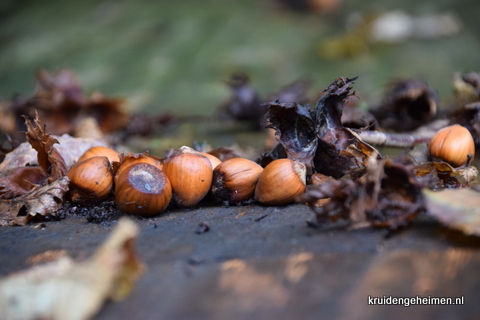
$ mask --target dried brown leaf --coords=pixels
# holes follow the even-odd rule
[[[27,140],[37,152],[37,160],[39,165],[48,177],[49,183],[66,175],[68,170],[63,157],[53,145],[59,142],[58,140],[46,133],[45,129],[42,125],[38,115],[36,113],[35,124],[35,128],[27,117],[25,117],[25,123],[27,127],[27,132],[25,133]]]
[[[460,188],[467,187],[478,178],[478,171],[476,167],[468,165],[457,168],[453,168],[451,165],[445,162],[431,162],[414,167],[413,172],[420,185],[435,190],[447,188]]]
[[[0,199],[9,199],[29,193],[33,189],[38,186],[43,185],[46,181],[47,177],[43,171],[40,167],[22,167],[14,169],[4,172],[0,172]]]
[[[69,168],[76,163],[79,157],[86,151],[92,147],[97,146],[102,146],[107,147],[109,146],[104,140],[88,138],[75,138],[67,134],[60,136],[52,136],[60,142],[55,147],[65,160],[65,165]],[[0,165],[0,172],[5,172],[5,171],[20,167],[38,165],[37,156],[37,151],[31,147],[30,143],[26,142],[21,144],[12,151],[7,154],[4,161]]]
[[[406,167],[392,162],[388,159],[378,160],[372,156],[367,163],[367,173],[355,182],[349,179],[328,181],[320,185],[313,186],[297,200],[309,203],[312,209],[316,214],[318,222],[323,223],[329,220],[347,219],[355,226],[368,226],[387,227],[393,229],[406,224],[424,209],[423,199],[419,188],[415,183],[413,175]],[[320,207],[314,207],[316,200],[330,198],[329,202]]]
[[[143,267],[137,259],[133,244],[139,233],[139,228],[129,220],[120,220],[110,236],[91,258],[84,262],[77,263],[65,256],[44,265],[39,265],[25,271],[14,274],[0,281],[0,319],[46,319],[59,320],[63,319],[78,320],[84,320],[89,319],[98,312],[106,299],[121,299],[128,295],[134,283],[142,271]]]
[[[0,199],[0,226],[15,225],[24,225],[37,216],[44,216],[51,215],[55,216],[55,214],[62,204],[64,195],[68,191],[69,179],[65,176],[44,187],[38,187],[34,189],[29,193],[19,197],[10,200]]]
[[[453,229],[459,230],[468,235],[473,235],[480,236],[480,193],[468,188],[461,189],[447,189],[440,191],[431,191],[425,188],[422,192],[424,196],[428,213],[430,215],[434,217],[443,224]]]

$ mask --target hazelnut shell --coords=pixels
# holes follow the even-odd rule
[[[172,198],[172,190],[170,182],[161,169],[154,165],[144,162],[139,162],[120,166],[115,175],[115,200],[119,209],[125,212],[146,217],[155,215],[165,210]]]
[[[255,190],[255,200],[263,204],[270,205],[284,205],[294,202],[296,197],[304,192],[306,188],[306,168],[304,164],[290,159],[279,159],[273,161],[266,166],[260,175]]]
[[[429,144],[429,150],[432,157],[440,158],[454,166],[458,167],[466,163],[468,159],[467,155],[471,155],[473,159],[475,152],[475,146],[473,138],[468,129],[460,125],[457,124],[440,129],[431,140]]]
[[[114,150],[110,148],[101,146],[94,146],[89,149],[82,154],[78,160],[78,162],[80,162],[86,159],[96,156],[104,156],[108,158],[111,164],[115,161],[119,161],[119,153]]]
[[[111,193],[113,186],[113,174],[111,165],[107,157],[99,156],[95,156],[77,163],[68,171],[68,177],[70,180],[70,185],[68,195],[71,201],[85,205],[94,204],[107,200]]]
[[[203,155],[210,161],[213,170],[214,169],[222,162],[219,158],[218,158],[215,156],[208,153],[203,152],[199,152]]]
[[[213,172],[212,193],[220,199],[235,203],[245,201],[253,197],[255,191],[255,187],[259,177],[263,169],[260,165],[250,160],[242,158],[234,158],[225,161],[218,165]]]
[[[184,146],[177,150],[164,161],[163,170],[169,179],[172,186],[174,202],[180,207],[188,207],[196,204],[203,199],[210,189],[212,182],[213,172],[211,162],[203,155],[189,147]]]

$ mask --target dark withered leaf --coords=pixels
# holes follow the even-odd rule
[[[386,128],[398,131],[411,131],[432,120],[435,116],[437,112],[438,100],[438,95],[434,89],[428,85],[425,81],[417,79],[408,79],[404,80],[397,80],[391,83],[381,104],[377,107],[370,110],[377,120],[382,128]]]
[[[351,86],[357,78],[357,77],[351,79],[347,78],[337,78],[325,91],[326,93],[318,100],[315,109],[316,131],[318,137],[329,143],[335,144],[341,150],[352,143],[348,140],[352,138],[346,131],[341,121],[345,100],[350,96],[356,93],[350,93]]]
[[[338,150],[334,144],[327,142],[322,139],[318,139],[318,142],[315,155],[313,161],[314,166],[317,172],[323,174],[330,176],[336,179],[339,179],[352,170],[353,167],[356,171],[364,169],[352,154]]]
[[[283,145],[279,144],[277,144],[273,149],[272,151],[262,154],[260,158],[256,159],[256,162],[263,167],[265,167],[271,162],[278,159],[282,159],[287,158],[287,154]]]
[[[45,129],[42,125],[37,113],[34,121],[35,123],[35,127],[27,117],[25,117],[25,123],[27,127],[27,132],[25,133],[27,140],[37,152],[38,163],[47,176],[49,183],[66,175],[68,171],[64,160],[62,156],[54,146],[54,144],[58,143],[58,140],[46,133]]]
[[[39,167],[20,167],[4,172],[0,173],[0,199],[9,199],[26,194],[36,187],[45,183],[47,179],[45,172]]]
[[[427,213],[435,218],[448,227],[459,230],[468,235],[473,235],[480,236],[480,193],[468,188],[461,189],[447,189],[440,191],[433,191],[426,189],[423,190],[427,211]]]
[[[109,133],[121,130],[127,127],[129,119],[128,115],[122,109],[126,99],[120,98],[113,98],[107,97],[101,93],[95,92],[90,97],[85,108],[85,112],[96,119],[102,132]]]
[[[33,219],[39,216],[42,217],[50,215],[55,216],[55,214],[62,204],[64,195],[68,191],[69,179],[65,176],[48,185],[42,187],[38,187],[26,194],[9,200],[5,199],[0,199],[0,226],[15,225],[24,225]]]
[[[219,107],[221,116],[225,116],[238,121],[250,121],[257,127],[259,127],[262,117],[266,110],[261,106],[262,100],[258,92],[250,84],[250,80],[247,74],[238,72],[231,75],[231,79],[227,83],[231,89],[231,97]]]
[[[326,92],[318,101],[316,105],[316,131],[318,139],[318,145],[314,159],[314,165],[317,172],[337,178],[347,175],[355,179],[361,176],[365,171],[365,163],[367,158],[375,154],[376,157],[380,157],[378,151],[369,145],[363,142],[359,136],[351,130],[343,126],[341,118],[345,103],[348,98],[355,95],[349,91],[353,88],[349,87],[357,79],[342,78],[338,78],[325,90]]]
[[[305,164],[307,168],[312,168],[313,164],[312,162],[317,145],[317,140],[315,132],[315,124],[310,112],[309,108],[303,106],[296,103],[282,103],[278,101],[263,104],[268,108],[265,117],[266,127],[276,130],[276,136],[280,144],[284,147],[287,157]]]
[[[425,208],[420,188],[416,184],[413,176],[407,168],[388,159],[377,160],[373,157],[368,160],[368,169],[366,174],[356,181],[347,179],[339,180],[330,180],[320,185],[313,186],[297,200],[302,202],[315,203],[315,200],[329,198],[331,200],[321,207],[311,206],[316,215],[319,223],[324,223],[329,220],[346,219],[352,223],[353,227],[368,226],[387,227],[393,229],[406,224]]]

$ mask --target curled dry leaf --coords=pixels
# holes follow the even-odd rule
[[[60,142],[55,147],[64,159],[67,168],[69,168],[77,162],[78,158],[90,148],[96,146],[108,147],[108,144],[104,140],[88,138],[75,138],[67,134],[60,136],[52,136]],[[0,172],[2,172],[16,168],[27,166],[33,166],[38,165],[37,156],[37,151],[31,147],[31,146],[28,142],[24,142],[12,151],[7,154],[4,161],[0,165]]]
[[[355,179],[365,173],[365,163],[369,157],[374,156],[381,158],[377,150],[363,141],[356,133],[349,129],[344,127],[341,120],[343,109],[346,99],[356,94],[350,92],[351,86],[357,78],[338,78],[326,89],[326,93],[318,101],[316,107],[316,132],[318,139],[318,145],[314,159],[314,167],[317,172],[337,178],[347,175]]]
[[[350,93],[351,85],[357,79],[339,78],[328,87],[325,94],[318,100],[315,110],[311,111],[309,107],[305,107],[295,103],[284,104],[276,102],[267,103],[268,109],[266,116],[267,127],[275,129],[280,144],[276,146],[273,151],[262,156],[258,161],[263,166],[276,159],[286,157],[306,164],[308,174],[313,172],[312,167],[317,172],[336,178],[340,178],[347,175],[355,179],[365,173],[365,163],[368,157],[375,155],[380,157],[377,151],[371,146],[363,142],[359,136],[351,130],[344,127],[341,120],[343,108],[347,99],[355,94]]]
[[[49,319],[58,320],[62,319],[81,320],[89,319],[98,312],[106,299],[122,299],[128,295],[136,280],[142,272],[143,266],[138,260],[133,246],[140,230],[132,221],[124,219],[119,221],[113,232],[92,257],[83,262],[75,262],[71,258],[64,256],[52,262],[34,267],[25,271],[14,274],[0,281],[0,319]]]
[[[319,223],[324,223],[329,220],[345,219],[351,222],[354,227],[367,226],[387,227],[393,229],[406,224],[424,209],[423,199],[420,189],[415,183],[413,175],[406,167],[392,162],[388,159],[377,160],[372,156],[368,162],[368,169],[366,174],[356,181],[348,179],[338,180],[329,180],[322,184],[313,186],[303,195],[299,197],[298,201],[307,202],[316,214]],[[315,206],[316,200],[330,198],[329,202],[320,207]]]
[[[447,189],[440,191],[431,191],[427,189],[422,190],[425,200],[428,214],[434,217],[448,227],[459,230],[468,235],[473,235],[480,236],[480,193],[468,188],[462,189]]]
[[[13,225],[24,225],[37,216],[46,216],[50,215],[55,216],[56,211],[59,209],[63,202],[63,198],[68,189],[69,181],[68,177],[63,177],[50,184],[42,187],[37,187],[26,194],[9,200],[4,199],[0,199],[0,226]]]
[[[36,114],[35,123],[35,127],[27,117],[25,117],[25,123],[27,127],[27,132],[25,133],[27,140],[37,152],[37,160],[40,167],[45,173],[49,182],[51,182],[66,175],[68,170],[63,157],[53,145],[59,141],[45,132],[45,127],[42,127],[38,114]]]
[[[434,89],[428,85],[425,81],[417,79],[403,79],[392,82],[389,87],[382,103],[377,108],[369,110],[379,122],[382,128],[388,128],[397,131],[409,131],[417,128],[433,119],[437,113],[438,99],[438,95]]]
[[[276,130],[276,136],[280,144],[286,152],[288,158],[304,163],[306,167],[311,169],[313,166],[313,159],[317,145],[317,140],[315,132],[315,123],[310,113],[309,109],[295,102],[291,103],[283,103],[278,101],[263,104],[269,108],[265,116],[267,127]]]

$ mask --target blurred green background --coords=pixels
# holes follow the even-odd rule
[[[336,11],[329,13],[310,11],[296,12],[286,9],[273,0],[263,1],[248,0],[158,1],[137,0],[111,1],[63,1],[59,0],[39,1],[2,0],[0,4],[0,99],[9,100],[15,92],[29,97],[34,91],[34,73],[40,68],[52,71],[68,68],[77,73],[80,83],[87,93],[97,90],[109,95],[127,97],[129,110],[145,110],[151,112],[171,111],[183,115],[209,115],[230,93],[224,82],[232,72],[241,70],[250,74],[254,86],[264,95],[305,76],[314,79],[312,93],[322,90],[336,78],[342,76],[360,76],[354,88],[363,101],[373,105],[380,99],[386,83],[396,77],[421,77],[437,89],[445,104],[452,92],[451,77],[454,72],[479,71],[480,51],[480,29],[478,25],[479,1],[475,0],[374,1],[346,0],[340,3]],[[350,55],[333,59],[325,55],[325,44],[346,34],[347,23],[354,14],[367,16],[398,9],[413,16],[451,12],[460,23],[462,29],[455,35],[427,40],[414,39],[397,44],[367,44],[364,48]]]

